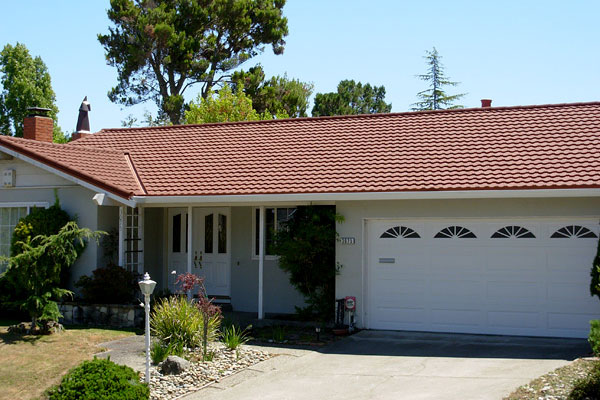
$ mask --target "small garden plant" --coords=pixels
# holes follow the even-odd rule
[[[72,370],[64,377],[59,385],[48,391],[48,399],[53,400],[105,399],[124,400],[144,400],[149,398],[150,391],[146,384],[140,382],[139,374],[129,367],[115,364],[108,359],[95,359],[91,361],[85,361],[80,365]]]
[[[207,298],[202,278],[189,273],[179,275],[176,282],[184,293],[191,294],[194,289],[198,288],[198,300],[190,301],[186,295],[175,295],[158,301],[154,309],[151,321],[152,334],[158,339],[164,349],[156,349],[157,359],[165,349],[192,348],[202,347],[203,360],[207,361],[209,357],[208,342],[213,341],[217,338],[222,317],[220,308],[216,306]]]
[[[241,327],[237,327],[233,324],[229,326],[224,328],[221,334],[221,339],[225,346],[230,350],[236,350],[240,346],[248,342],[251,338],[249,335],[249,329],[251,329],[251,325],[244,329],[241,329]]]
[[[567,400],[591,400],[600,399],[600,362],[596,361],[591,370],[586,377],[576,381],[573,389],[569,395]]]

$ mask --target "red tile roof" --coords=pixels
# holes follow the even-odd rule
[[[68,165],[112,186],[137,194],[145,192],[150,196],[371,192],[528,189],[549,188],[600,188],[600,102],[551,105],[481,108],[473,109],[294,119],[284,120],[146,128],[108,129],[65,145],[37,148],[38,153],[50,160],[62,159]],[[133,170],[124,161],[124,152],[130,153]],[[143,186],[137,185],[136,171]],[[24,149],[34,146],[21,144]]]
[[[0,145],[82,180],[125,198],[129,198],[133,195],[141,195],[145,194],[137,180],[133,171],[128,164],[128,156],[124,152],[104,149],[97,149],[80,146],[71,146],[10,137],[0,135]]]

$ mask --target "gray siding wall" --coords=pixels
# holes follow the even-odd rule
[[[256,312],[258,304],[258,260],[252,259],[253,248],[252,237],[252,227],[253,207],[232,207],[232,255],[231,278],[231,301],[234,310],[239,311]],[[289,283],[288,275],[278,267],[276,260],[266,260],[264,266],[264,289],[263,296],[265,313],[293,313],[295,310],[294,306],[304,306],[303,296]]]
[[[362,276],[363,249],[365,245],[363,235],[364,218],[457,218],[532,217],[567,217],[571,216],[584,217],[594,217],[600,215],[600,198],[558,198],[556,199],[474,199],[452,200],[418,200],[382,201],[338,202],[336,206],[337,212],[345,217],[345,222],[338,225],[337,230],[341,237],[355,237],[357,242],[353,245],[336,244],[336,260],[344,266],[336,280],[336,298],[348,296],[357,296],[357,324],[362,325],[361,315],[364,302],[362,298],[363,281]]]

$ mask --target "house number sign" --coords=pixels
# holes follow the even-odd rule
[[[355,238],[353,237],[340,237],[340,243],[344,245],[354,245],[355,243]]]

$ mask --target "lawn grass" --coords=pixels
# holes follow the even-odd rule
[[[65,332],[46,336],[12,334],[7,332],[8,326],[16,321],[0,320],[0,400],[17,399],[39,399],[48,387],[58,383],[64,374],[84,360],[91,359],[93,354],[98,353],[100,349],[97,344],[135,334],[130,331],[89,328],[66,328]]]

